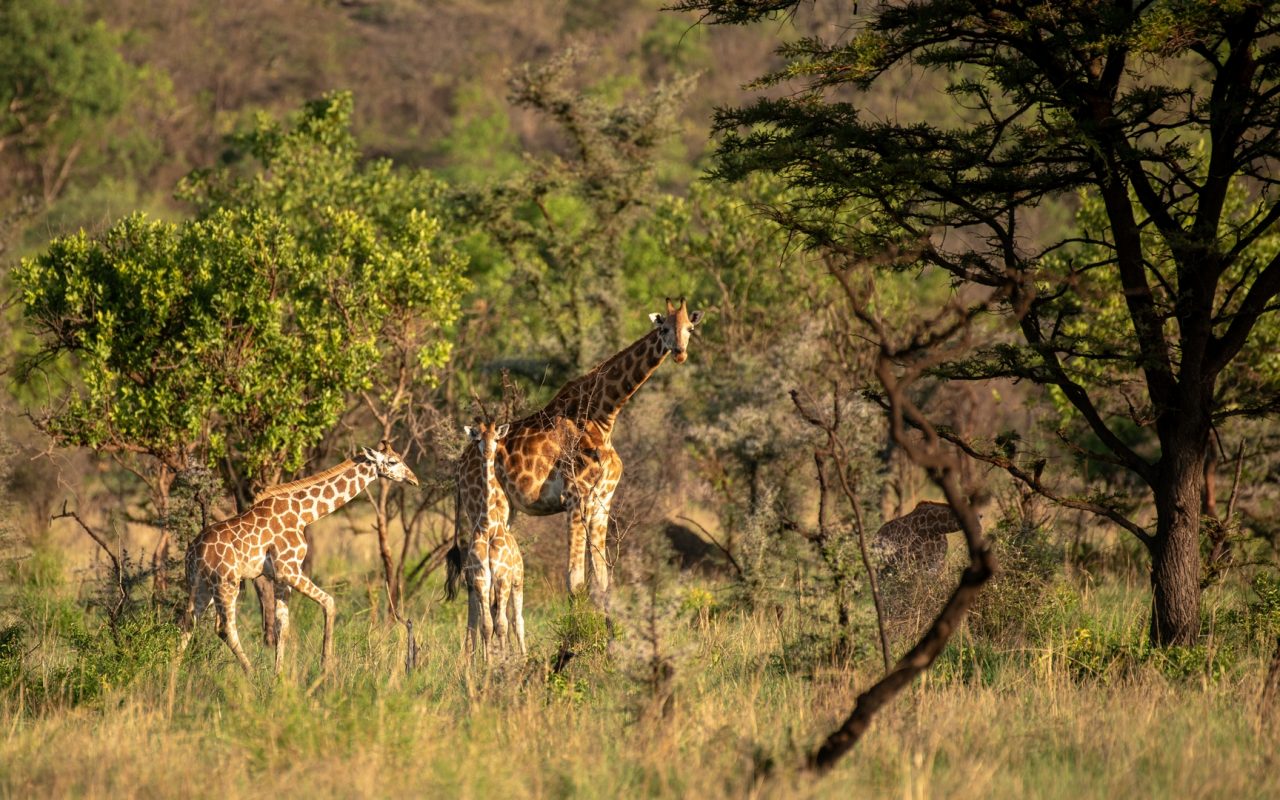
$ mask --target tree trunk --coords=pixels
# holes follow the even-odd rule
[[[1156,535],[1149,545],[1152,561],[1151,579],[1153,592],[1150,640],[1155,646],[1194,645],[1199,634],[1202,567],[1200,549],[1200,513],[1204,492],[1204,457],[1208,431],[1206,424],[1203,437],[1172,437],[1171,445],[1162,448],[1164,454],[1155,489],[1157,520]]]

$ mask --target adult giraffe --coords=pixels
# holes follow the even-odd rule
[[[517,511],[538,517],[566,512],[568,550],[567,589],[573,594],[585,584],[586,558],[590,553],[593,596],[602,601],[610,585],[605,548],[611,502],[623,470],[622,460],[612,445],[612,434],[620,410],[670,354],[678,364],[686,361],[689,338],[703,317],[700,311],[689,312],[683,297],[677,306],[666,299],[666,314],[650,314],[653,327],[647,334],[581,376],[567,383],[543,409],[511,423],[508,433],[499,441],[495,457],[498,478],[509,499],[512,519]],[[482,466],[477,448],[469,446],[460,459],[459,494],[481,487]],[[461,553],[450,554],[450,564],[460,564]]]

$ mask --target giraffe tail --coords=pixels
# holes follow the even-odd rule
[[[460,546],[456,543],[448,550],[445,557],[446,563],[446,572],[445,591],[447,600],[452,601],[457,597],[461,582],[463,567],[463,560]]]
[[[445,555],[446,569],[445,593],[447,601],[452,601],[457,597],[462,578],[463,564],[463,557],[460,545],[460,536],[462,508],[460,481],[455,486],[455,498],[454,540],[452,546]]]

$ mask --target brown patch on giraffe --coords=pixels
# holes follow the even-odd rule
[[[334,488],[332,484],[324,486],[323,497],[326,499],[332,499],[335,494]]]

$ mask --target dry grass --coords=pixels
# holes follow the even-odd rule
[[[1118,585],[1089,593],[1056,621],[1049,644],[990,645],[962,634],[933,671],[880,716],[868,738],[831,775],[816,783],[793,769],[811,746],[847,712],[857,691],[874,678],[875,653],[852,664],[832,664],[802,652],[813,622],[793,612],[721,610],[699,625],[687,614],[669,631],[677,662],[674,708],[668,717],[649,712],[641,685],[629,679],[625,639],[604,652],[583,652],[561,676],[550,675],[546,665],[558,646],[554,632],[569,610],[544,581],[534,586],[529,604],[531,662],[468,673],[459,656],[465,607],[424,600],[416,610],[423,647],[419,670],[403,673],[403,630],[372,621],[362,576],[350,575],[341,598],[336,678],[308,693],[318,667],[320,620],[309,603],[294,603],[297,635],[284,679],[269,677],[270,656],[254,641],[249,650],[262,673],[247,681],[206,622],[184,661],[160,657],[125,684],[73,702],[65,671],[70,652],[50,630],[76,608],[62,597],[29,624],[46,635],[28,642],[27,681],[0,702],[0,792],[5,796],[242,796],[785,797],[1263,797],[1280,795],[1280,736],[1255,717],[1264,664],[1261,652],[1246,651],[1216,677],[1174,677],[1150,662],[1099,678],[1082,677],[1070,660],[1077,624],[1127,635],[1142,592]],[[753,787],[750,774],[760,758],[772,759],[777,780]],[[256,621],[245,601],[244,630]]]

